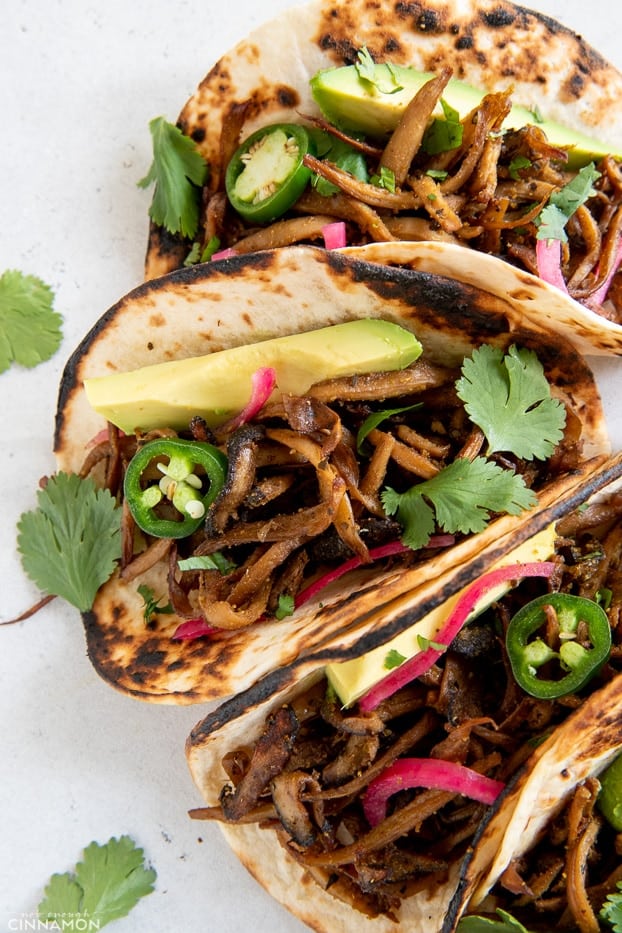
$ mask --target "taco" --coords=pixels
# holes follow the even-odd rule
[[[123,402],[136,391],[126,375],[145,366],[167,401],[178,389],[156,364],[191,358],[192,388],[182,423],[172,428],[170,407],[154,427],[164,442],[204,443],[229,457],[224,490],[184,539],[140,524],[142,536],[126,513],[136,490],[124,497],[124,559],[83,616],[90,658],[100,674],[119,689],[151,701],[190,703],[214,699],[243,689],[264,674],[327,641],[358,639],[358,625],[374,626],[391,617],[389,606],[428,580],[468,559],[489,542],[520,535],[534,509],[546,507],[575,485],[608,453],[609,442],[597,388],[583,357],[561,340],[525,324],[513,308],[481,290],[441,277],[356,260],[312,247],[295,247],[182,270],[138,288],[107,311],[66,364],[59,398],[55,450],[60,471],[93,475],[122,499],[122,473],[150,437],[136,412],[120,432],[91,406],[86,389],[120,387]],[[230,422],[209,435],[208,413],[198,408],[196,360],[217,351],[346,323],[382,320],[422,346],[421,356],[410,366],[375,378],[325,379],[314,394],[270,396],[264,408],[234,431]],[[460,471],[468,461],[486,473],[474,481],[452,474],[454,481],[478,492],[490,469],[505,487],[500,499],[471,503],[454,528],[438,519],[420,494],[414,508],[425,537],[408,542],[400,492],[437,473],[452,460]],[[455,382],[497,412],[494,382],[507,383],[506,362],[515,369],[506,425],[535,443],[537,452],[498,453],[466,411]],[[253,510],[254,497],[264,478],[281,484],[264,507]],[[481,349],[486,384],[460,369]],[[234,396],[237,362],[220,375],[220,395]],[[230,576],[208,566],[214,552],[236,564]],[[379,505],[380,491],[391,484],[396,495],[390,508]],[[155,611],[145,620],[145,592],[168,612]],[[359,461],[355,437],[368,417]],[[298,350],[287,355],[296,370],[303,357]],[[317,353],[307,382],[316,380]],[[199,557],[199,564],[178,566],[180,561]],[[322,345],[320,357],[333,358]],[[242,392],[250,396],[250,377]],[[185,634],[206,636],[180,640]]]
[[[155,161],[148,179],[157,181],[146,265],[147,279],[200,259],[305,243],[355,246],[371,242],[424,241],[435,249],[420,255],[447,268],[469,266],[478,284],[508,277],[508,291],[541,293],[549,323],[601,352],[620,353],[622,228],[620,152],[622,148],[622,75],[578,36],[548,17],[507,2],[434,0],[379,8],[350,0],[318,1],[287,10],[257,30],[216,63],[183,108],[176,123],[199,165],[179,171],[180,184],[195,213],[181,225],[167,211],[164,181]],[[154,120],[154,137],[165,137],[162,123]],[[173,133],[170,147],[183,146]],[[527,294],[526,309],[535,304]]]
[[[586,889],[595,884],[596,913],[620,876],[620,855],[612,843],[615,828],[571,834],[557,822],[557,862],[551,872],[544,832],[571,797],[590,797],[583,809],[587,826],[598,792],[597,777],[621,751],[622,704],[619,631],[622,500],[619,492],[622,460],[619,454],[556,504],[536,516],[528,546],[501,553],[497,546],[417,592],[401,609],[420,632],[411,657],[394,658],[404,650],[404,639],[369,638],[345,651],[336,644],[270,675],[245,693],[234,697],[197,724],[186,742],[189,768],[206,805],[189,811],[192,818],[215,821],[244,866],[287,909],[316,931],[420,929],[450,933],[465,913],[497,919],[495,906],[526,916],[526,928],[551,930],[564,913],[565,929],[585,929],[576,911]],[[537,610],[542,616],[529,633],[548,647],[550,656],[525,680],[514,635]],[[371,650],[391,663],[374,666],[380,681],[354,702],[344,690],[343,668],[363,668]],[[534,906],[551,912],[532,927],[534,910],[523,910],[534,877],[543,895]],[[533,877],[523,876],[518,858],[540,837]],[[421,603],[433,613],[444,590],[435,629],[421,627]],[[502,594],[496,588],[502,578],[507,584]],[[494,897],[481,902],[490,887]]]

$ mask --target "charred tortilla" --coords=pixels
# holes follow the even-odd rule
[[[61,385],[57,415],[55,448],[59,469],[78,472],[90,443],[106,426],[89,406],[83,387],[84,378],[134,369],[149,363],[204,354],[230,346],[358,318],[380,317],[414,330],[424,347],[424,356],[443,365],[459,366],[465,355],[484,342],[506,348],[512,344],[534,348],[556,395],[565,401],[579,432],[583,461],[571,472],[539,490],[539,508],[553,504],[565,489],[572,489],[608,451],[608,439],[597,388],[586,363],[570,345],[524,324],[512,306],[479,289],[444,278],[396,268],[368,264],[310,247],[298,247],[187,269],[139,287],[112,307],[89,333],[68,362]],[[129,584],[118,573],[100,590],[92,610],[84,615],[89,656],[102,677],[124,692],[156,702],[197,703],[243,690],[262,675],[326,643],[347,639],[349,630],[373,628],[396,600],[453,566],[461,564],[488,544],[518,535],[530,513],[517,517],[507,515],[491,523],[481,535],[467,539],[405,573],[398,562],[392,569],[354,572],[283,622],[265,621],[220,638],[181,642],[170,639],[181,619],[165,614],[146,627],[137,583],[148,585],[157,596],[166,592],[167,563],[163,561]]]
[[[318,70],[355,62],[358,50],[366,47],[376,62],[389,62],[435,73],[448,66],[458,78],[489,92],[511,87],[513,100],[567,126],[607,141],[615,151],[622,146],[622,75],[580,37],[549,17],[506,2],[469,0],[465,5],[441,0],[379,8],[356,2],[327,3],[323,0],[284,11],[279,18],[262,26],[214,65],[180,113],[177,126],[196,143],[208,166],[208,181],[203,193],[204,206],[220,196],[227,159],[221,147],[222,130],[239,119],[241,140],[267,123],[299,122],[320,112],[310,93],[309,80]],[[582,350],[619,354],[622,343],[620,326],[611,310],[600,313],[571,298],[528,271],[518,253],[509,263],[492,255],[496,250],[492,241],[481,246],[481,265],[466,244],[441,230],[420,235],[373,233],[373,224],[365,231],[368,239],[422,239],[427,241],[417,260],[418,268],[433,272],[441,265],[460,279],[465,262],[479,282],[508,279],[508,288],[526,312],[545,316],[548,325],[576,338]],[[192,244],[152,224],[146,261],[146,278],[153,278],[182,265]],[[329,198],[320,199],[313,210],[330,221]],[[540,291],[544,308],[534,307],[533,294]],[[283,246],[275,231],[275,238],[260,248]],[[317,243],[321,224],[315,222],[313,238]],[[379,213],[385,220],[392,211],[380,209]]]
[[[208,808],[190,812],[197,819],[217,819],[220,829],[248,871],[292,913],[316,931],[391,930],[398,924],[445,933],[454,930],[463,911],[482,913],[482,898],[512,861],[531,845],[581,783],[599,774],[619,751],[622,710],[622,676],[616,672],[617,659],[594,681],[569,714],[569,705],[559,719],[542,717],[538,726],[534,710],[535,752],[515,759],[514,771],[505,771],[506,789],[483,818],[472,844],[443,870],[434,871],[392,910],[394,920],[384,915],[371,918],[360,912],[366,905],[332,894],[309,877],[304,845],[287,844],[289,830],[273,832],[279,821],[269,810],[270,794],[262,793],[263,821],[260,825],[250,812],[237,824],[233,816],[223,819],[221,805],[236,798],[223,795],[223,787],[237,784],[251,760],[252,749],[279,711],[292,708],[303,726],[322,672],[321,663],[345,656],[336,645],[274,673],[243,694],[229,700],[195,726],[187,742],[188,763],[195,782]],[[619,455],[551,508],[539,514],[531,529],[535,534],[543,524],[581,511],[586,499],[613,480],[618,483],[622,467]],[[497,556],[492,549],[461,569],[436,581],[436,595],[449,579],[450,591],[487,570]],[[313,770],[312,761],[317,761],[316,772],[321,773],[326,753],[323,748],[313,760],[306,750],[306,764],[295,758],[285,770]],[[445,726],[447,734],[458,733],[468,725],[468,704],[456,704],[457,718]],[[396,730],[410,730],[422,712],[415,705]],[[342,711],[354,721],[362,714],[355,709]],[[309,850],[316,854],[321,847],[318,834]],[[440,832],[450,832],[451,823],[440,822]],[[415,618],[413,600],[405,614]],[[431,681],[419,689],[435,692]],[[410,805],[408,797],[401,804],[404,814]],[[364,846],[361,840],[359,859],[364,859]],[[504,730],[497,723],[500,745]],[[276,765],[270,776],[273,782],[279,769]],[[426,842],[433,851],[436,836]],[[374,863],[381,871],[382,858]],[[326,739],[326,726],[319,732]]]

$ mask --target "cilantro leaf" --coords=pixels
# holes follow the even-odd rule
[[[390,409],[385,409],[374,412],[367,417],[361,425],[357,433],[356,443],[359,454],[363,454],[363,444],[369,434],[381,423],[385,420],[395,415],[421,407],[422,403],[418,402],[411,405]]]
[[[456,389],[472,421],[482,429],[488,441],[488,453],[496,451],[510,452],[524,459],[545,459],[551,455],[556,445],[562,438],[566,415],[564,407],[560,400],[551,398],[550,387],[535,353],[512,346],[504,357],[500,348],[484,345],[464,361],[461,378],[456,382]]]
[[[359,181],[367,182],[369,178],[366,160],[362,153],[353,148],[348,142],[335,137],[323,130],[313,129],[311,133],[315,144],[317,157],[331,162],[343,171],[347,172]],[[328,197],[340,191],[337,186],[318,175],[313,175],[311,182],[314,189],[322,196]]]
[[[520,180],[520,170],[531,167],[532,163],[530,159],[520,154],[513,158],[508,167],[508,175],[514,180]]]
[[[141,584],[137,587],[137,591],[143,600],[143,616],[145,624],[149,624],[156,615],[161,614],[173,614],[174,610],[170,602],[160,605],[164,597],[156,597],[153,589],[145,584]]]
[[[476,916],[468,916],[461,918],[457,928],[458,933],[529,933],[529,931],[517,920],[505,911],[499,908],[495,911],[501,919],[497,920]]]
[[[143,850],[137,847],[129,836],[123,836],[118,839],[113,837],[104,845],[93,842],[83,851],[83,860],[76,865],[74,873],[54,874],[45,889],[44,896],[38,908],[39,915],[43,920],[56,922],[62,930],[70,920],[75,928],[87,920],[99,929],[112,921],[126,916],[141,897],[153,892],[156,875],[154,869],[145,869]]]
[[[370,180],[371,184],[378,186],[394,194],[396,190],[396,181],[394,171],[384,166],[380,166],[380,173],[372,176]]]
[[[544,208],[535,222],[538,227],[536,239],[557,240],[567,243],[567,235],[565,229],[567,222],[577,209],[596,193],[593,187],[594,182],[599,178],[601,173],[597,171],[593,163],[589,163],[581,169],[571,181],[560,189],[552,193],[547,204]]]
[[[226,575],[236,569],[236,564],[228,559],[221,552],[217,551],[210,555],[203,555],[193,556],[178,561],[178,566],[181,571],[198,570],[218,570],[222,575]]]
[[[18,548],[26,574],[47,594],[60,596],[83,612],[90,609],[98,589],[110,577],[121,554],[120,511],[109,491],[97,488],[92,479],[82,479],[77,475],[60,472],[48,480],[46,487],[38,491],[38,508],[23,514],[18,523]]]
[[[616,885],[618,893],[613,893],[608,895],[601,909],[599,916],[609,924],[615,933],[622,933],[622,882],[618,881]]]
[[[434,119],[425,132],[422,140],[421,149],[429,155],[439,154],[457,148],[462,144],[463,128],[458,112],[443,99],[441,99],[441,106],[445,117]]]
[[[384,661],[383,667],[387,670],[391,670],[400,666],[407,658],[394,648],[388,651]]]
[[[196,144],[177,127],[161,117],[156,117],[149,124],[153,145],[153,161],[147,175],[138,182],[139,187],[145,188],[155,182],[155,191],[149,213],[155,224],[166,228],[172,234],[180,233],[185,237],[191,238],[195,236],[199,220],[199,193],[207,175],[207,165],[197,149]]]
[[[279,621],[293,614],[295,607],[294,597],[289,594],[281,593],[278,598],[278,605],[274,615]]]
[[[16,270],[7,270],[0,277],[0,372],[4,372],[13,361],[29,369],[51,357],[59,347],[62,337],[61,325],[62,319],[61,315],[52,310],[54,296],[51,288],[39,278]]]
[[[460,457],[432,478],[413,486],[404,493],[399,493],[387,486],[382,492],[381,499],[387,515],[396,515],[404,530],[402,542],[414,550],[425,546],[437,525],[448,533],[478,533],[485,528],[492,514],[505,512],[515,516],[536,503],[535,493],[524,485],[524,478],[480,456],[471,461]]]
[[[392,81],[392,85],[388,86],[382,86],[378,76],[374,60],[366,46],[364,46],[357,52],[357,62],[355,62],[355,67],[360,80],[370,85],[372,89],[385,94],[393,94],[403,89],[403,87],[399,82],[396,68],[391,63],[386,66]]]

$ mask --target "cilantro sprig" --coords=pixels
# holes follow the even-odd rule
[[[153,891],[156,878],[156,871],[145,867],[143,850],[137,847],[129,836],[125,835],[118,838],[113,837],[103,846],[94,841],[84,850],[82,859],[71,873],[53,874],[45,889],[44,896],[38,907],[38,913],[41,921],[54,922],[56,929],[102,928],[109,923],[127,915],[140,899]]]
[[[59,596],[83,612],[91,608],[98,589],[109,579],[121,554],[121,512],[108,490],[99,489],[91,479],[82,479],[77,475],[60,472],[48,480],[46,486],[37,493],[38,509],[23,513],[18,523],[18,546],[24,570],[44,593]]]
[[[399,493],[387,486],[380,495],[386,514],[396,516],[404,531],[401,541],[410,548],[417,549],[425,546],[434,532],[437,525],[447,533],[479,533],[486,527],[492,513],[505,512],[516,516],[536,503],[535,493],[524,485],[523,478],[482,457],[478,457],[471,461],[464,458],[457,459],[435,476],[411,487],[405,493]]]
[[[553,398],[541,365],[534,352],[512,346],[505,356],[499,348],[483,345],[464,361],[461,378],[456,382],[456,389],[471,420],[483,431],[488,444],[486,454],[470,460],[459,458],[431,478],[415,485],[401,493],[387,486],[380,495],[386,514],[396,516],[403,529],[402,542],[413,549],[424,547],[437,527],[448,533],[480,533],[494,513],[518,515],[538,502],[534,492],[526,487],[523,477],[486,458],[495,452],[511,453],[523,459],[547,459],[562,438],[566,415],[563,403]]]
[[[207,178],[207,166],[192,139],[184,135],[179,128],[168,122],[162,117],[156,117],[149,124],[153,146],[153,162],[146,176],[137,183],[139,187],[146,188],[155,182],[155,190],[149,213],[154,223],[165,228],[172,234],[181,233],[184,237],[193,238],[198,230],[200,188]]]
[[[499,348],[483,345],[464,361],[461,377],[456,384],[457,391],[471,420],[482,429],[488,442],[488,453],[506,451],[524,459],[546,459],[551,456],[556,445],[562,439],[565,422],[565,409],[560,400],[551,397],[550,387],[538,358],[532,351],[511,347],[505,356]]]
[[[53,310],[54,295],[51,287],[36,276],[25,274],[17,270],[7,270],[0,277],[0,372],[7,370],[13,361],[29,369],[52,357],[60,345],[62,338],[62,316]]]

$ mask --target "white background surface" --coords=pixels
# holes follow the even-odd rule
[[[22,512],[34,507],[38,477],[55,469],[51,449],[57,388],[64,361],[87,329],[111,303],[141,281],[150,194],[135,187],[151,163],[148,120],[160,114],[173,122],[186,99],[217,58],[252,27],[287,6],[287,0],[241,0],[229,5],[213,0],[99,0],[12,0],[4,6],[0,35],[0,272],[12,267],[42,277],[56,292],[55,308],[64,316],[64,344],[54,359],[32,371],[15,367],[0,376],[0,472],[3,505],[0,526],[0,621],[14,617],[39,597],[23,575],[15,549],[15,525]],[[158,872],[156,890],[113,928],[121,933],[204,931],[295,933],[304,929],[250,880],[224,844],[216,827],[188,820],[186,809],[201,804],[185,766],[184,737],[208,709],[149,706],[118,694],[98,678],[87,659],[79,614],[59,601],[29,621],[0,630],[0,930],[26,929],[51,873],[70,870],[88,843],[130,833]],[[540,0],[536,8],[565,22],[622,68],[620,0]],[[615,413],[622,361],[599,362],[597,368],[608,403],[615,448],[622,446],[622,434]]]

